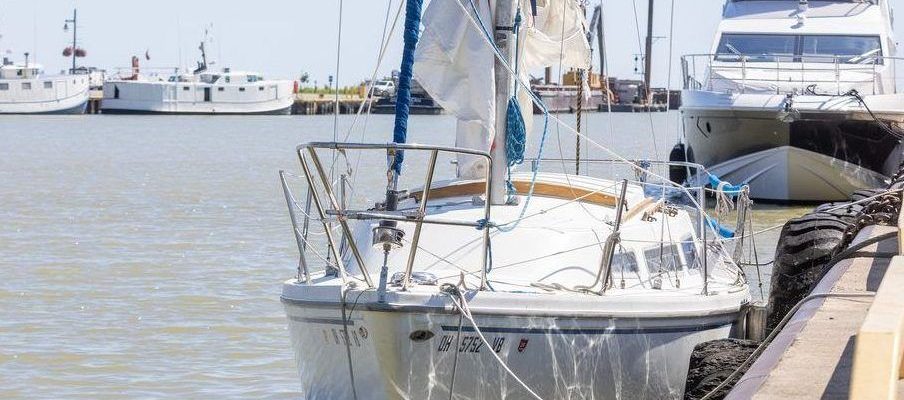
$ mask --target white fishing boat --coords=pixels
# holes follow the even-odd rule
[[[219,71],[213,71],[209,69],[203,41],[201,45],[202,59],[192,73],[175,73],[166,75],[154,74],[142,74],[139,68],[137,57],[133,57],[133,64],[130,74],[105,81],[103,88],[102,112],[106,114],[289,114],[295,99],[295,86],[292,80],[269,80],[257,72],[235,71],[225,68]]]
[[[728,0],[710,54],[683,56],[685,83],[681,108],[684,130],[683,148],[676,152],[677,159],[698,162],[728,181],[748,183],[757,198],[784,201],[822,201],[846,199],[856,189],[884,187],[902,160],[901,139],[904,135],[900,125],[904,120],[904,96],[897,89],[896,65],[899,61],[893,34],[891,6],[888,1],[838,0],[830,1],[780,0],[772,1]]]
[[[305,197],[297,196],[288,173],[280,173],[301,257],[297,276],[284,282],[282,295],[303,390],[306,399],[375,399],[630,398],[645,399],[682,398],[690,353],[697,343],[740,334],[742,315],[750,299],[745,277],[700,208],[679,204],[661,195],[675,189],[691,204],[700,204],[703,188],[677,189],[638,163],[620,162],[632,179],[542,172],[538,159],[529,172],[507,172],[518,154],[515,124],[532,111],[529,103],[517,110],[515,97],[529,92],[524,70],[563,61],[568,66],[588,68],[589,54],[581,11],[574,0],[554,0],[538,3],[497,0],[496,9],[463,0],[431,3],[424,15],[423,36],[406,35],[404,60],[416,59],[413,72],[423,87],[458,120],[457,147],[405,144],[405,123],[396,124],[393,144],[307,143],[297,148],[307,189]],[[368,206],[358,196],[373,198],[336,171],[342,157],[369,152],[387,159],[386,167],[355,172],[355,182],[384,181],[383,202]],[[413,65],[402,61],[397,120],[404,122]],[[417,32],[420,24],[420,1],[407,1],[406,32]],[[404,156],[410,187],[399,188]],[[439,170],[454,158],[457,170],[448,175]],[[487,21],[500,28],[492,41]],[[415,160],[426,164],[422,174],[414,171]],[[439,53],[457,54],[455,58],[436,57]],[[516,47],[525,50],[515,62]]]
[[[26,61],[22,63],[16,63],[4,57],[0,72],[0,114],[82,114],[85,110],[89,94],[89,80],[87,75],[45,75],[43,67],[28,60],[26,55]]]

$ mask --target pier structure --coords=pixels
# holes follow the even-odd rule
[[[86,114],[101,114],[101,105],[103,97],[103,90],[90,90],[89,97],[86,109]]]
[[[904,362],[904,266],[904,235],[899,234],[904,228],[904,220],[899,215],[897,226],[868,225],[858,233],[846,251],[847,256],[831,265],[811,294],[803,299],[794,313],[730,392],[725,399],[862,399],[879,400],[904,398]]]
[[[298,93],[291,114],[309,115],[334,114],[337,104],[337,100],[335,94]],[[361,95],[357,94],[352,95],[340,94],[338,100],[339,114],[353,114],[357,112],[359,107],[364,99]]]

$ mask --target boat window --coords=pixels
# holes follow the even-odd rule
[[[244,92],[245,90],[245,88],[244,87],[240,87],[239,90],[240,92]]]
[[[785,61],[791,62],[796,53],[797,37],[793,35],[749,34],[723,34],[718,47],[716,59],[720,61],[737,61],[741,55],[747,56],[749,61]]]
[[[871,63],[881,56],[881,44],[878,36],[851,36],[829,35],[803,35],[802,40],[801,53],[803,62],[820,63],[834,63],[836,56],[839,63]],[[808,56],[820,56],[818,57],[806,57]]]
[[[638,274],[638,265],[636,255],[631,251],[623,252],[620,251],[613,254],[611,273],[615,274],[621,274],[625,273],[634,274]],[[613,275],[618,276],[620,275]]]
[[[230,83],[231,79],[229,76],[225,76],[224,79],[225,79],[225,83]]]
[[[644,251],[644,256],[646,260],[648,268],[651,274],[657,273],[663,271],[673,272],[679,270],[681,265],[678,253],[677,246],[673,245],[665,245],[649,248]]]
[[[221,92],[222,92],[226,89],[223,87],[218,87],[217,90]]]
[[[30,90],[32,89],[32,85],[31,82],[23,82],[21,86],[23,90]]]
[[[259,86],[259,91],[264,91],[265,89],[262,85],[260,88]]]
[[[0,90],[5,91],[9,90],[9,84],[7,83],[0,83]]]
[[[813,35],[748,34],[722,34],[715,59],[719,61],[739,61],[741,56],[745,56],[748,62],[796,62],[819,63],[834,63],[837,57],[840,63],[852,64],[857,63],[873,63],[882,64],[882,54],[880,38],[875,36]]]
[[[682,238],[681,249],[684,256],[685,262],[689,269],[698,269],[700,265],[697,265],[697,249],[692,237],[688,237],[683,239]]]
[[[49,89],[53,88],[53,82],[47,81],[45,82],[44,83],[44,87],[45,89]]]
[[[183,89],[183,91],[189,91],[190,89],[190,87],[188,86],[184,86]]]

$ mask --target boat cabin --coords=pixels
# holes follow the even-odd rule
[[[5,63],[0,69],[0,79],[29,79],[37,77],[44,73],[41,66],[33,64],[24,65],[20,64]]]
[[[726,0],[723,17],[715,36],[710,54],[685,56],[682,63],[686,66],[687,88],[740,93],[770,93],[809,92],[829,94],[841,94],[853,89],[865,94],[886,94],[895,92],[896,44],[892,37],[891,11],[887,1],[839,0],[806,1],[796,0]],[[694,71],[709,70],[706,76],[695,75]]]

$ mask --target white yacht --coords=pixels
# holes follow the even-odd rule
[[[300,254],[297,276],[284,282],[282,294],[305,399],[492,399],[517,398],[570,399],[587,398],[682,399],[690,353],[696,344],[741,333],[740,319],[750,299],[746,278],[698,207],[681,205],[655,194],[671,187],[667,180],[637,179],[635,173],[648,174],[639,163],[621,164],[631,179],[541,172],[538,160],[530,172],[508,173],[513,147],[490,143],[509,143],[506,118],[470,120],[471,115],[504,115],[515,94],[513,74],[506,68],[513,59],[512,33],[496,32],[503,37],[492,46],[488,26],[512,26],[515,1],[498,0],[494,21],[486,2],[453,1],[431,2],[425,13],[423,34],[416,48],[407,34],[404,60],[416,60],[413,73],[424,88],[458,120],[457,147],[431,146],[404,143],[412,66],[403,62],[398,86],[399,110],[393,144],[309,143],[297,147],[303,175],[280,174]],[[589,58],[581,9],[576,0],[552,0],[538,4],[537,16],[526,15],[520,40],[525,49],[538,52],[518,59],[521,71],[558,63],[587,69]],[[349,177],[343,160],[360,156],[366,165]],[[409,6],[405,26],[418,26],[419,15]],[[520,74],[518,92],[529,93],[527,76]],[[684,194],[700,203],[702,187]],[[520,118],[532,114],[530,104],[520,106]],[[307,190],[299,193],[291,184],[300,178]],[[455,58],[436,57],[437,51],[449,51]],[[450,42],[445,32],[462,33]],[[377,189],[366,182],[384,182]],[[374,206],[370,198],[386,199]],[[454,158],[456,167],[443,170]],[[470,70],[464,82],[459,73]]]
[[[175,74],[162,76],[154,74],[143,75],[137,65],[137,58],[133,58],[133,66],[131,75],[105,81],[103,88],[102,112],[108,114],[290,114],[295,98],[295,86],[291,80],[267,80],[258,72],[233,71],[227,68],[217,71],[209,71],[205,55],[197,68],[192,74]]]
[[[710,54],[684,56],[682,62],[685,77],[681,108],[684,138],[677,158],[702,164],[727,181],[747,183],[757,198],[780,201],[826,201],[847,199],[850,193],[861,188],[885,187],[889,175],[895,171],[902,160],[901,139],[904,135],[900,125],[904,118],[904,97],[897,89],[896,65],[899,61],[892,29],[892,12],[888,1],[868,0],[809,1],[805,0],[728,0]]]
[[[5,57],[0,68],[0,114],[82,114],[85,110],[89,95],[89,80],[87,75],[46,75],[40,65],[28,62],[26,56],[26,63],[17,64]]]

